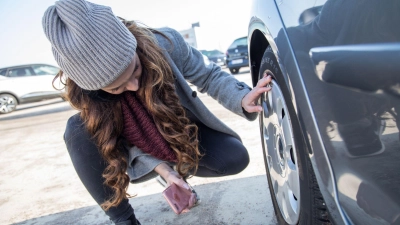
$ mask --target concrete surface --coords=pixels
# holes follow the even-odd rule
[[[112,224],[104,213],[87,192],[77,176],[71,162],[62,138],[67,118],[76,113],[68,104],[60,99],[55,99],[18,107],[18,110],[10,114],[0,116],[1,145],[0,150],[0,224]],[[250,164],[242,173],[232,176],[217,178],[193,178],[188,181],[194,187],[201,197],[201,204],[193,209],[188,213],[179,216],[175,215],[161,195],[163,188],[154,180],[129,187],[129,193],[137,195],[130,200],[137,217],[143,225],[152,224],[276,224],[268,187],[260,141],[258,126],[258,121],[250,122],[229,112],[208,96],[199,93],[198,95],[211,110],[229,126],[239,133],[250,154]],[[240,80],[250,84],[249,68],[242,68],[241,73],[235,76]]]

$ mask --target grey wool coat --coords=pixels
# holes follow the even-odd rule
[[[166,35],[170,40],[169,42],[163,35],[156,34],[157,40],[170,64],[175,77],[175,88],[181,104],[190,111],[205,125],[215,130],[232,135],[240,140],[240,137],[214,115],[207,108],[197,96],[187,82],[196,86],[198,91],[202,93],[206,93],[216,100],[225,107],[231,111],[249,120],[256,120],[258,113],[248,113],[244,111],[241,105],[241,100],[251,89],[248,85],[235,79],[231,74],[222,71],[220,67],[213,63],[206,65],[204,62],[203,56],[200,52],[188,45],[177,31],[169,28],[163,28],[158,30]],[[129,149],[129,159],[128,174],[132,183],[137,183],[145,181],[154,177],[157,175],[153,169],[163,161],[145,153],[135,146]]]

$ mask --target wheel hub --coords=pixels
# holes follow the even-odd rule
[[[276,153],[278,157],[277,158],[278,162],[281,167],[282,171],[281,176],[284,177],[284,170],[285,162],[284,157],[285,159],[283,146],[282,142],[282,138],[280,134],[278,134],[276,135],[275,146]]]

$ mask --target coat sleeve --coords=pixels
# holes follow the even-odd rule
[[[158,175],[154,170],[159,164],[163,163],[167,163],[166,161],[160,160],[154,157],[149,154],[145,153],[141,150],[135,146],[133,146],[128,150],[129,156],[127,173],[130,178],[130,182],[133,183],[138,183],[146,181],[155,177]]]
[[[224,71],[217,65],[213,63],[205,64],[202,54],[197,50],[193,48],[185,42],[183,38],[177,31],[173,31],[175,50],[179,51],[176,55],[178,60],[184,61],[181,63],[175,63],[181,67],[180,68],[185,79],[197,87],[198,91],[202,93],[206,93],[216,100],[226,108],[238,115],[244,117],[249,120],[256,120],[258,113],[248,113],[242,108],[241,103],[242,100],[245,95],[250,92],[251,88],[245,83],[239,81],[230,74]]]

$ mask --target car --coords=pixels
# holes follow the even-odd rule
[[[202,53],[203,60],[206,65],[209,65],[211,62],[207,56],[203,54]]]
[[[249,66],[248,55],[248,50],[247,37],[240,37],[242,38],[235,39],[231,45],[229,47],[226,52],[226,63],[227,67],[233,75],[234,74],[238,74],[240,69],[240,68]]]
[[[3,68],[0,68],[0,114],[4,114],[12,112],[15,110],[17,105],[20,104],[40,101],[42,100],[60,97],[62,96],[63,91],[57,90],[53,87],[52,83],[55,76],[59,71],[59,68],[45,64],[29,64]]]
[[[259,116],[259,126],[267,178],[270,193],[278,224],[400,224],[400,137],[399,133],[400,121],[400,28],[400,5],[398,0],[377,1],[319,0],[289,0],[285,1],[265,0],[253,0],[248,30],[249,61],[251,78],[254,87],[265,74],[272,76],[271,90],[260,97],[259,102],[263,109]]]
[[[220,66],[225,66],[226,64],[226,57],[224,53],[220,51],[215,49],[216,50],[200,50],[200,51],[203,55],[207,56],[210,61],[215,63],[216,64]]]

